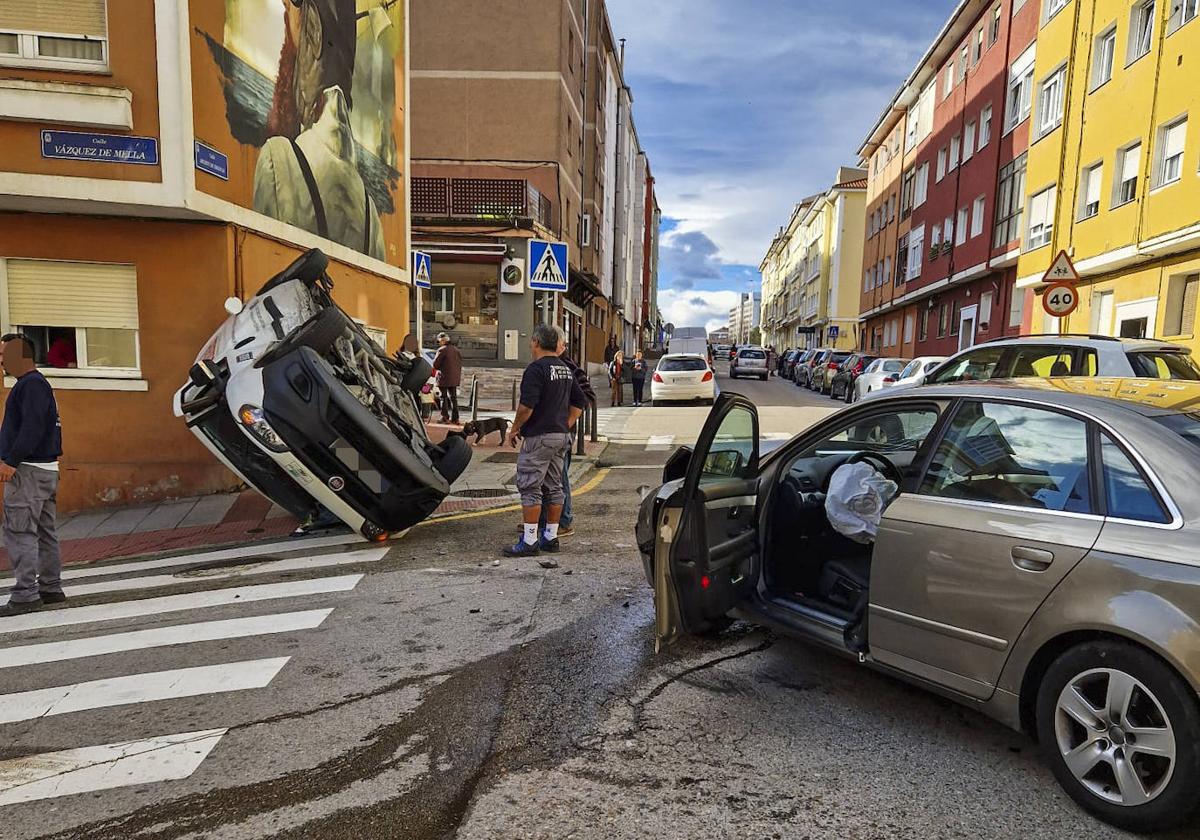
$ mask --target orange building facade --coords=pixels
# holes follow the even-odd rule
[[[316,246],[330,255],[335,298],[391,351],[399,347],[409,324],[408,99],[407,4],[373,0],[311,0],[298,6],[288,0],[0,0],[0,222],[0,327],[32,337],[44,371],[55,387],[63,422],[64,452],[60,505],[65,511],[229,490],[237,481],[202,448],[172,412],[172,398],[200,349],[226,315],[222,304],[229,296],[244,299],[301,252]]]

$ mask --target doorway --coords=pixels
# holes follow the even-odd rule
[[[959,336],[959,351],[969,348],[975,344],[975,335],[978,316],[978,305],[972,305],[961,309],[960,313]]]

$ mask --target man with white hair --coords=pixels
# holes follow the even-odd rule
[[[437,337],[439,347],[432,366],[435,372],[441,394],[441,423],[459,424],[460,416],[457,392],[462,380],[462,357],[460,351],[452,343],[448,334],[442,331]]]

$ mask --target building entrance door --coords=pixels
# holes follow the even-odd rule
[[[978,305],[964,307],[960,312],[959,339],[959,351],[966,349],[975,344],[975,336],[978,313]]]

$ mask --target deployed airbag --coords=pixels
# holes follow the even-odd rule
[[[825,501],[826,515],[834,530],[857,543],[867,544],[874,541],[883,512],[898,493],[898,487],[894,481],[889,480],[868,463],[860,462],[841,465],[832,475]]]

